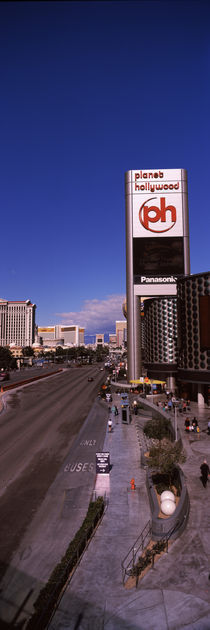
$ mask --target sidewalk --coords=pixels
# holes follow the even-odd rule
[[[210,462],[210,438],[203,430],[207,425],[207,418],[210,414],[210,410],[203,410],[202,414],[197,414],[197,406],[193,405],[191,414],[200,418],[199,424],[201,431],[199,435],[189,436],[184,430],[184,417],[178,416],[178,422],[187,456],[187,460],[183,467],[190,497],[191,507],[188,523],[185,532],[170,546],[168,554],[163,556],[139,583],[138,588],[129,590],[122,586],[121,562],[151,516],[145,482],[145,471],[140,468],[140,452],[136,428],[138,417],[133,416],[131,425],[122,425],[119,416],[111,434],[106,434],[103,450],[110,452],[111,468],[107,490],[109,501],[105,515],[79,565],[62,599],[59,607],[49,627],[54,630],[210,630],[210,547],[210,486],[204,489],[200,480],[200,465],[205,456]],[[135,478],[136,490],[130,491],[130,479]],[[114,402],[119,405],[119,398],[114,395]]]

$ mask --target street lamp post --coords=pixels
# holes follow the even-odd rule
[[[174,423],[175,437],[175,441],[177,441],[177,403],[175,403],[175,408]]]

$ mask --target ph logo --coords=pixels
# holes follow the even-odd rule
[[[149,199],[144,202],[140,208],[139,213],[139,219],[141,224],[145,229],[155,233],[161,233],[166,232],[173,228],[176,222],[176,210],[175,206],[171,205],[166,206],[164,197],[160,198],[160,207],[153,205],[145,205],[157,198],[158,197],[154,197]],[[151,224],[155,224],[153,223],[158,223],[157,229],[152,229]]]

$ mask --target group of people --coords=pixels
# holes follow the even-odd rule
[[[172,412],[170,411],[175,410],[175,406],[179,407],[178,408],[179,413],[183,413],[184,414],[188,411],[190,411],[190,401],[188,400],[180,400],[178,404],[177,403],[176,397],[171,393],[169,394],[168,394],[165,401],[157,401],[156,405],[162,407],[163,411],[167,411]]]
[[[189,420],[191,419],[188,417],[186,417],[185,422],[185,429],[188,433],[188,431],[192,431],[196,433],[199,433],[199,429],[198,422],[197,418],[194,416],[193,420]]]

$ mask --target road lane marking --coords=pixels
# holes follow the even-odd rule
[[[94,469],[95,464],[91,462],[76,462],[74,463],[70,463],[65,466],[64,471],[65,472],[92,472]]]

